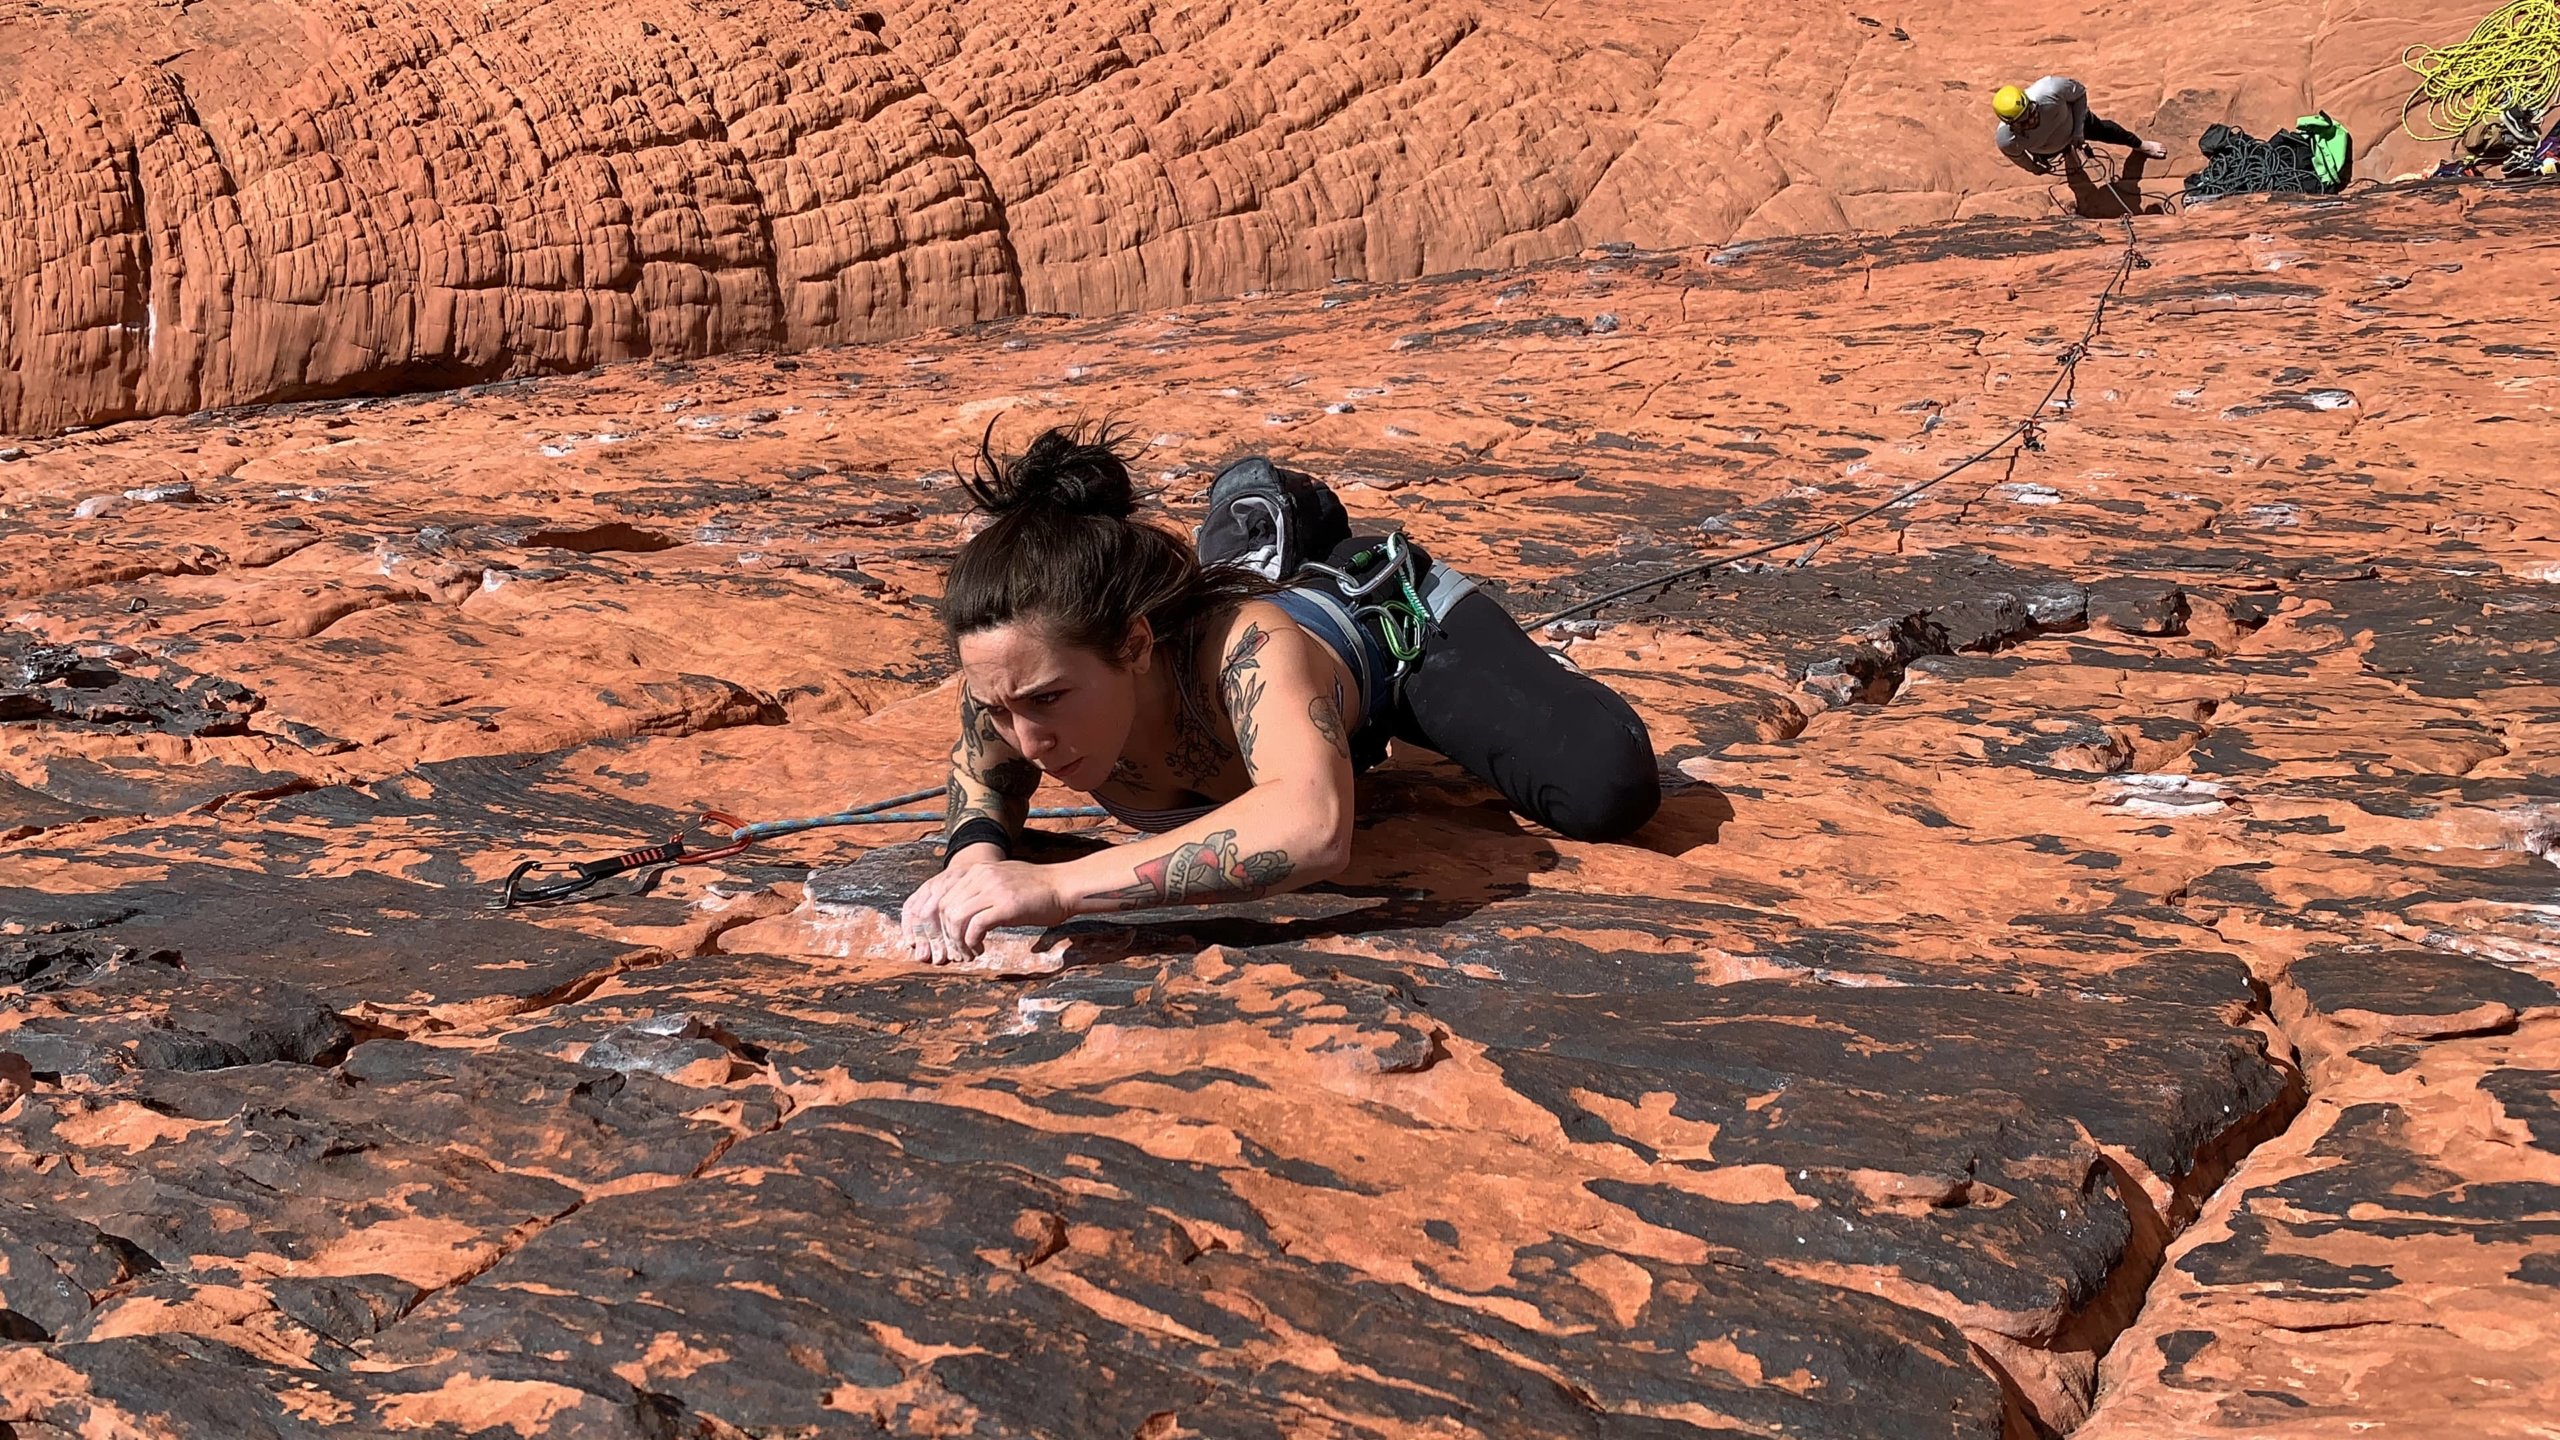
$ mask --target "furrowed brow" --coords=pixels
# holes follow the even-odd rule
[[[979,700],[982,705],[1000,703],[1009,704],[1015,701],[1065,688],[1067,681],[1062,675],[1020,688],[998,701]]]

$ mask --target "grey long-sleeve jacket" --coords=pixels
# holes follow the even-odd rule
[[[2002,152],[2021,167],[2041,173],[2048,169],[2048,162],[2072,146],[2084,142],[2088,114],[2087,93],[2082,83],[2067,76],[2046,76],[2027,87],[2025,92],[2033,107],[2022,126],[2003,121],[1996,127],[1995,140]]]

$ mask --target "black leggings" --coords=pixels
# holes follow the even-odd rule
[[[2142,143],[2138,135],[2104,118],[2091,114],[2086,119],[2083,129],[2085,139],[2090,142],[2124,146],[2130,148],[2139,148]]]
[[[1493,597],[1476,590],[1453,604],[1384,719],[1394,737],[1436,751],[1500,792],[1515,812],[1576,841],[1608,841],[1624,837],[1650,820],[1662,801],[1659,775],[1648,729],[1626,700],[1602,683],[1569,667],[1531,639]]]

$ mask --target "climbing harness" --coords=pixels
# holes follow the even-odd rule
[[[1316,557],[1342,554],[1353,541],[1349,517],[1332,491],[1301,472],[1280,468],[1263,457],[1249,457],[1225,468],[1211,485],[1208,515],[1195,540],[1203,564],[1245,569],[1313,598],[1357,631],[1372,634],[1395,665],[1390,678],[1397,691],[1419,662],[1430,639],[1441,633],[1440,621],[1473,584],[1451,570],[1434,565],[1399,532],[1367,543],[1336,566]],[[1343,640],[1359,646],[1359,634],[1345,634]],[[1322,577],[1323,585],[1307,583],[1310,576]]]
[[[1348,606],[1354,620],[1372,620],[1396,666],[1391,678],[1399,689],[1424,652],[1427,638],[1441,633],[1438,616],[1425,598],[1419,584],[1417,555],[1401,533],[1391,533],[1379,543],[1348,557],[1346,569],[1311,560],[1300,562],[1300,573],[1313,572],[1328,577]],[[1379,568],[1364,576],[1373,564]]]
[[[2536,118],[2560,96],[2560,0],[2513,0],[2481,21],[2468,38],[2451,46],[2412,45],[2404,51],[2402,64],[2421,78],[2403,105],[2402,127],[2414,140],[2443,141],[2459,138],[2480,121],[2506,109],[2521,108]]]
[[[698,864],[737,855],[761,840],[817,829],[840,826],[940,822],[946,819],[945,811],[903,811],[896,807],[945,796],[947,787],[937,786],[824,816],[747,823],[723,811],[705,810],[694,828],[717,842],[703,849],[686,849],[686,833],[665,842],[593,862],[559,864],[523,861],[506,876],[497,909],[566,898],[612,876],[649,867]],[[1027,812],[1030,819],[1101,818],[1109,813],[1098,807],[1040,807]],[[532,878],[549,869],[569,872],[557,879]]]
[[[1903,503],[2015,446],[2026,453],[2043,451],[2043,416],[2059,397],[2067,410],[2078,367],[2102,330],[2109,307],[2136,270],[2149,268],[2151,261],[2141,255],[2131,218],[2124,218],[2124,251],[2114,272],[2099,293],[2081,338],[2064,348],[2057,358],[2058,372],[2027,418],[2015,422],[1994,441],[1935,475],[1851,515],[1740,553],[1719,557],[1618,588],[1523,623],[1523,630],[1535,630],[1623,599],[1808,542],[1816,542]],[[1797,564],[1809,562],[1814,551],[1809,549]]]
[[[2312,140],[2293,130],[2282,130],[2262,141],[2233,126],[2218,124],[2207,128],[2198,147],[2208,158],[2207,166],[2186,179],[2182,193],[2189,203],[2244,194],[2327,193],[2331,188],[2319,172]]]

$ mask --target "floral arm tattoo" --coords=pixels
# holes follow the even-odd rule
[[[1210,903],[1257,898],[1286,881],[1296,868],[1285,850],[1268,850],[1248,856],[1240,855],[1234,829],[1214,832],[1201,840],[1180,845],[1164,855],[1137,865],[1131,885],[1096,896],[1111,909],[1125,910],[1184,903]]]
[[[1219,677],[1219,695],[1235,731],[1238,753],[1250,773],[1253,769],[1255,745],[1258,733],[1258,708],[1267,685],[1261,670],[1260,655],[1272,637],[1257,623],[1249,624],[1229,649]]]

